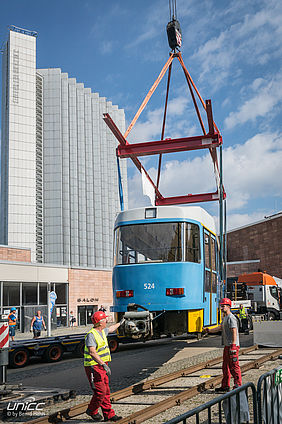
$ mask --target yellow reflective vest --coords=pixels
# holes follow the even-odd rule
[[[239,314],[241,319],[243,319],[247,318],[247,315],[244,307],[241,309],[239,309]]]
[[[102,330],[102,334],[101,336],[100,332],[93,327],[85,336],[85,341],[88,334],[91,333],[94,335],[95,340],[97,344],[96,351],[100,357],[103,361],[103,362],[107,362],[111,361],[110,349],[109,348],[106,334],[105,334],[104,330]],[[84,366],[93,366],[98,364],[89,353],[89,349],[85,344],[84,355]]]

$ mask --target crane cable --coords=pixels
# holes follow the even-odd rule
[[[177,18],[177,17],[176,0],[169,0],[169,12],[171,22],[172,20],[176,20]]]

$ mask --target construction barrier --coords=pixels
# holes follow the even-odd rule
[[[9,331],[8,316],[1,313],[0,318],[0,384],[5,384],[7,380],[7,367],[9,359]]]
[[[282,407],[281,403],[282,389],[282,366],[269,372],[264,374],[259,378],[257,388],[257,396],[258,412],[259,424],[267,423],[268,424],[277,424],[282,423]]]
[[[166,424],[173,424],[182,423],[186,424],[188,418],[194,417],[196,423],[204,422],[206,424],[213,424],[216,422],[222,423],[225,415],[226,424],[240,424],[250,422],[249,403],[250,399],[253,406],[253,413],[254,423],[258,424],[257,415],[257,410],[256,389],[253,383],[247,383],[202,405],[187,412],[171,420],[166,422]]]
[[[202,405],[172,419],[166,422],[166,424],[177,424],[179,423],[188,424],[188,418],[194,418],[193,422],[198,424],[203,423],[207,424],[220,423],[224,423],[224,416],[226,424],[240,424],[244,423],[263,424],[282,424],[282,366],[264,374],[260,377],[256,389],[253,383],[247,383]]]

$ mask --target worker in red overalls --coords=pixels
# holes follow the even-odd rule
[[[86,412],[93,420],[97,422],[103,419],[102,415],[98,411],[100,406],[104,417],[104,421],[110,421],[115,422],[121,419],[121,416],[117,416],[112,408],[110,400],[110,392],[108,376],[112,374],[108,364],[111,360],[110,350],[108,344],[107,337],[108,333],[114,332],[119,326],[123,324],[125,320],[123,319],[118,323],[106,328],[107,318],[106,314],[102,311],[97,311],[92,315],[91,319],[94,326],[86,335],[85,340],[84,363],[85,371],[91,387],[93,391],[93,395]]]
[[[239,335],[237,321],[236,317],[231,313],[231,300],[227,298],[223,298],[220,302],[221,311],[223,315],[223,319],[220,325],[212,329],[207,329],[203,330],[209,333],[216,332],[222,330],[222,339],[224,347],[223,358],[223,363],[222,367],[223,375],[221,387],[215,389],[216,392],[220,393],[224,393],[230,391],[230,387],[231,373],[234,379],[234,388],[238,387],[242,385],[241,370],[239,364]]]

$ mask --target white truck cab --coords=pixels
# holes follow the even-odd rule
[[[253,309],[259,314],[268,314],[269,319],[279,319],[280,315],[280,293],[278,287],[274,278],[269,275],[265,273],[259,272],[248,274],[243,274],[238,277],[238,283],[243,283],[246,285],[246,289],[247,299],[251,301]]]

